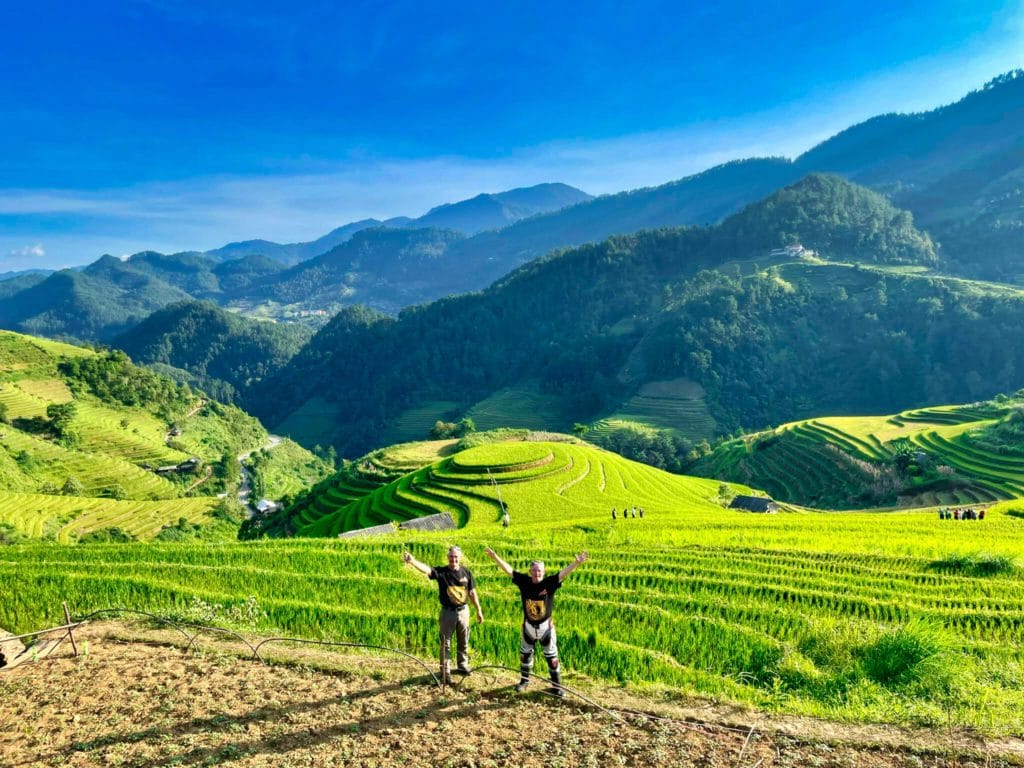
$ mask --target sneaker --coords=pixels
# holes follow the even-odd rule
[[[521,693],[525,691],[529,684],[529,679],[521,679],[519,683],[515,687],[515,691]]]
[[[449,686],[453,685],[453,679],[450,673],[443,674],[443,681],[444,685]]]
[[[471,674],[471,670],[468,666],[466,667],[462,667],[460,666],[454,671],[458,674],[463,675],[467,675]]]
[[[546,692],[550,694],[559,699],[564,699],[566,694],[564,689],[560,687],[550,687]]]

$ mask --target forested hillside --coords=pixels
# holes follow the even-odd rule
[[[162,364],[187,371],[195,385],[223,402],[244,400],[250,389],[287,363],[311,337],[312,332],[304,326],[254,321],[228,312],[209,302],[181,302],[157,311],[137,326],[111,341],[114,346],[125,351],[139,364]]]
[[[154,311],[170,303],[189,299],[188,294],[160,279],[134,269],[126,263],[107,255],[82,271],[64,270],[54,273],[42,281],[4,298],[0,306],[0,327],[37,335],[85,340],[107,340],[137,323]]]
[[[897,205],[913,212],[917,221],[942,244],[945,268],[970,276],[1024,283],[1024,185],[1020,182],[1024,160],[1024,69],[1000,75],[955,103],[925,113],[883,115],[850,128],[804,154],[794,162],[802,169],[834,172],[888,194]]]
[[[165,255],[154,252],[143,252],[131,256],[126,263],[133,269],[150,275],[177,287],[196,298],[224,301],[258,281],[272,276],[285,270],[285,266],[264,256],[248,256],[220,263],[215,262],[199,254],[183,254]]]
[[[931,241],[912,227],[910,218],[876,194],[833,177],[812,176],[712,228],[652,231],[552,255],[521,268],[483,293],[452,298],[404,311],[396,320],[357,308],[340,313],[279,375],[269,378],[254,394],[253,409],[276,425],[310,400],[334,402],[344,411],[332,439],[343,454],[352,456],[373,445],[386,425],[406,411],[436,401],[468,408],[500,389],[536,381],[540,392],[557,399],[564,414],[560,429],[602,416],[648,382],[686,377],[702,385],[720,432],[775,423],[831,408],[896,410],[927,402],[954,402],[1016,389],[1017,353],[1002,342],[1015,324],[1024,321],[1024,301],[1019,293],[925,274],[936,257]],[[779,245],[797,240],[818,254],[790,259],[769,255]]]

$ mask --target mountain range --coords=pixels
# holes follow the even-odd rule
[[[498,193],[484,193],[463,201],[437,206],[419,218],[398,217],[382,220],[370,218],[344,225],[313,241],[289,244],[280,244],[264,240],[254,240],[232,243],[202,254],[215,259],[230,259],[256,255],[266,256],[287,265],[292,265],[325,253],[348,240],[362,230],[376,228],[418,229],[431,228],[449,229],[471,235],[486,230],[502,228],[522,219],[574,205],[593,198],[592,196],[576,188],[560,183],[545,183],[526,188],[519,188]]]
[[[984,337],[1016,313],[1016,286],[1024,282],[1024,76],[1018,71],[1001,76],[949,106],[918,114],[881,116],[851,127],[796,158],[741,159],[662,186],[595,197],[558,183],[488,195],[433,209],[419,218],[353,222],[307,244],[235,243],[205,254],[137,254],[124,262],[107,256],[80,271],[62,271],[12,290],[1,283],[0,326],[34,333],[110,341],[166,305],[200,298],[244,314],[282,319],[304,318],[316,326],[338,313],[290,363],[256,364],[262,375],[247,378],[236,365],[217,366],[215,356],[177,354],[167,339],[188,336],[165,315],[132,338],[141,360],[187,369],[201,380],[212,369],[231,373],[230,386],[272,424],[296,426],[297,433],[355,451],[385,432],[397,435],[412,411],[427,419],[521,402],[546,403],[558,424],[610,414],[653,382],[686,378],[703,388],[706,422],[719,431],[800,417],[814,398],[829,398],[831,390],[797,386],[777,363],[791,353],[768,345],[741,364],[770,368],[775,378],[753,385],[726,379],[745,375],[713,356],[730,348],[721,332],[740,326],[710,312],[685,329],[666,320],[692,312],[699,269],[716,269],[724,283],[700,282],[727,307],[743,306],[767,345],[800,341],[790,322],[837,323],[825,305],[862,312],[864,318],[842,315],[843,329],[873,326],[896,305],[916,319],[971,310],[952,331],[982,334],[960,338],[967,359],[990,346]],[[792,368],[804,372],[810,362],[851,375],[845,363],[888,372],[907,388],[886,393],[866,380],[863,402],[851,396],[835,406],[897,409],[921,402],[927,387],[960,401],[1017,385],[1012,364],[995,358],[954,373],[952,357],[917,344],[938,342],[925,324],[913,329],[898,316],[888,324],[910,335],[892,337],[928,359],[879,365],[882,336],[870,337],[870,351],[836,341],[832,354],[855,356],[838,366],[811,349]],[[770,309],[745,303],[751,290],[771,297]],[[1002,282],[1006,287],[964,284],[942,275]],[[804,247],[783,259],[776,251],[798,243]]]
[[[943,277],[932,270],[939,261],[934,243],[884,197],[834,176],[811,175],[711,227],[648,231],[554,253],[519,268],[486,290],[404,310],[397,319],[362,308],[345,308],[282,369],[255,388],[248,407],[278,430],[306,440],[332,441],[344,455],[357,455],[417,415],[423,436],[435,420],[488,413],[500,401],[506,426],[530,426],[539,409],[552,429],[613,415],[646,387],[689,381],[700,396],[655,395],[665,407],[696,399],[720,432],[803,417],[827,407],[835,412],[890,411],[926,402],[963,401],[1017,388],[1024,359],[1002,341],[1024,317],[1024,290]]]

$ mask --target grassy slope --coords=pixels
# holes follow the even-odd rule
[[[266,460],[260,462],[260,471],[263,477],[265,498],[280,499],[286,495],[293,496],[300,491],[315,484],[332,473],[327,464],[294,442],[286,439],[280,444],[265,453]]]

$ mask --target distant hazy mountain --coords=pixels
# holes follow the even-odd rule
[[[227,244],[221,248],[205,252],[205,255],[218,260],[238,259],[247,256],[263,256],[286,265],[292,265],[321,254],[347,240],[357,232],[367,228],[382,226],[384,223],[376,219],[366,219],[338,227],[322,237],[310,242],[287,244],[280,244],[265,240],[251,240]]]
[[[462,202],[435,207],[423,216],[403,224],[404,228],[419,228],[430,227],[450,229],[469,234],[504,228],[516,222],[536,215],[559,210],[594,198],[590,195],[568,185],[551,183],[494,194],[482,194]]]
[[[519,188],[495,194],[482,194],[468,200],[436,207],[420,218],[398,217],[385,220],[367,219],[344,225],[313,241],[289,244],[280,244],[264,240],[253,240],[232,243],[204,254],[219,261],[250,255],[262,255],[290,266],[325,253],[346,241],[359,231],[371,228],[444,228],[470,234],[483,230],[503,227],[516,221],[538,214],[556,210],[590,199],[590,195],[568,185],[557,183],[545,183],[526,188]]]
[[[448,255],[451,245],[465,237],[453,230],[376,228],[358,232],[352,238],[324,254],[257,282],[241,293],[240,297],[255,301],[269,300],[286,304],[301,303],[310,307],[331,307],[335,310],[346,304],[363,303],[396,314],[402,307],[450,293],[458,267]]]
[[[28,270],[19,270],[3,272],[0,272],[0,282],[4,282],[16,278],[36,275],[44,277],[50,274],[52,274],[53,270],[35,269],[30,269]]]
[[[49,273],[29,272],[31,273],[6,273],[9,277],[0,280],[0,299],[5,298],[44,281]]]
[[[294,324],[278,324],[253,320],[230,313],[209,302],[188,301],[173,304],[155,312],[136,326],[111,341],[112,345],[125,351],[139,364],[163,364],[187,371],[200,388],[226,402],[234,401],[271,373],[281,368],[311,337],[312,331]]]
[[[521,221],[501,230],[484,232],[454,245],[450,255],[451,261],[462,265],[454,291],[478,290],[520,265],[553,249],[600,241],[613,234],[625,234],[645,229],[714,223],[745,205],[798,178],[799,173],[788,160],[776,158],[732,162],[665,185],[598,197],[559,211]]]

